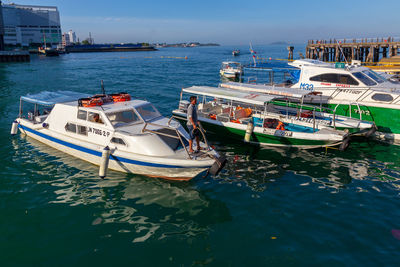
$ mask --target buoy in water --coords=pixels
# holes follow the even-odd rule
[[[105,178],[107,174],[108,164],[109,164],[110,150],[108,146],[106,146],[103,150],[101,160],[99,171],[99,177],[101,178]]]
[[[13,135],[17,134],[18,130],[18,123],[15,119],[12,124],[11,131],[11,135]]]
[[[250,121],[247,125],[246,131],[244,139],[245,142],[250,142],[251,137],[254,129],[254,124],[252,120],[250,120]]]

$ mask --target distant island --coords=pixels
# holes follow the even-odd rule
[[[286,45],[289,43],[282,41],[278,41],[270,43],[270,45]]]
[[[177,43],[173,44],[161,43],[153,44],[156,48],[165,47],[190,47],[207,46],[220,46],[219,44],[215,43],[204,43],[194,42],[191,42],[187,43]]]

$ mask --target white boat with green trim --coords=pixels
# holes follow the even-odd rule
[[[332,128],[339,124],[350,126],[355,128],[362,127],[371,128],[373,124],[367,123],[361,125],[359,121],[349,118],[347,122],[343,118],[340,122],[338,116],[334,116],[322,118],[323,112],[314,110],[311,118],[307,118],[293,114],[288,111],[283,113],[279,111],[277,113],[276,107],[271,103],[276,100],[282,99],[284,92],[280,95],[276,94],[257,93],[217,87],[199,86],[193,86],[191,87],[182,89],[181,97],[178,109],[172,111],[173,115],[180,121],[186,118],[186,113],[189,102],[183,99],[183,94],[195,95],[199,97],[198,114],[199,121],[207,131],[212,132],[221,137],[229,137],[244,140],[248,142],[266,146],[291,147],[306,149],[325,147],[340,146],[341,149],[345,149],[350,141],[351,133]],[[297,94],[290,93],[290,97],[303,97],[311,93],[304,90],[297,90]]]
[[[45,92],[21,97],[19,115],[13,124],[11,133],[16,134],[19,128],[21,133],[38,140],[54,148],[86,161],[100,166],[99,175],[104,176],[108,168],[113,170],[175,180],[189,180],[208,169],[213,174],[217,174],[223,166],[224,160],[219,157],[218,153],[208,146],[207,142],[201,144],[202,150],[194,153],[189,153],[187,148],[189,135],[179,122],[163,117],[152,104],[146,101],[131,98],[128,94],[124,93],[108,95],[98,95],[88,98],[87,94],[65,91],[60,92]],[[23,105],[25,110],[30,112],[23,112]]]
[[[293,68],[285,70],[291,75],[285,75],[283,80],[278,84],[271,80],[268,85],[235,84],[233,83],[222,85],[227,88],[239,88],[243,90],[262,92],[268,91],[272,87],[284,87],[294,89],[301,89],[320,92],[322,93],[322,97],[309,96],[304,99],[305,103],[318,104],[322,104],[332,109],[338,114],[358,118],[361,114],[361,119],[371,121],[375,123],[378,129],[374,136],[378,139],[387,141],[396,144],[400,144],[400,83],[389,80],[376,73],[370,69],[357,64],[351,65],[340,63],[327,63],[315,60],[305,59],[292,61],[289,65]],[[270,73],[269,77],[274,77]]]

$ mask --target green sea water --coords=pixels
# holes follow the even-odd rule
[[[33,56],[30,63],[0,64],[0,154],[0,266],[257,266],[398,266],[400,257],[400,147],[371,142],[352,143],[347,151],[259,149],[228,141],[223,137],[211,136],[210,140],[219,151],[226,154],[229,162],[224,171],[217,177],[198,177],[190,182],[173,182],[141,176],[110,171],[106,180],[99,179],[97,167],[53,149],[33,139],[9,134],[11,124],[17,115],[20,96],[45,90],[68,90],[93,93],[100,93],[100,80],[104,80],[107,92],[127,91],[135,97],[149,100],[167,117],[177,105],[181,88],[193,85],[205,85],[216,86],[220,81],[218,73],[221,61],[232,60],[231,52],[234,47],[169,48],[151,52],[125,53],[93,53],[69,54],[54,58]],[[266,57],[286,57],[286,46],[261,46],[253,49]],[[242,55],[234,59],[244,62],[251,60],[246,47],[241,47]]]

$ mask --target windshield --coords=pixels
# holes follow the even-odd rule
[[[368,86],[372,86],[378,84],[373,80],[368,77],[368,76],[361,72],[355,72],[351,74],[353,74],[353,75],[366,85]]]
[[[124,110],[126,111],[121,111],[109,113],[106,114],[108,118],[114,127],[120,127],[125,126],[129,124],[141,121],[137,115],[133,110]]]
[[[137,111],[144,121],[146,121],[146,122],[156,118],[160,117],[161,115],[155,108],[153,105],[149,104],[146,104],[142,106],[136,108]]]
[[[380,76],[380,75],[375,72],[371,70],[365,70],[361,72],[366,75],[378,83],[382,83],[386,80]]]

